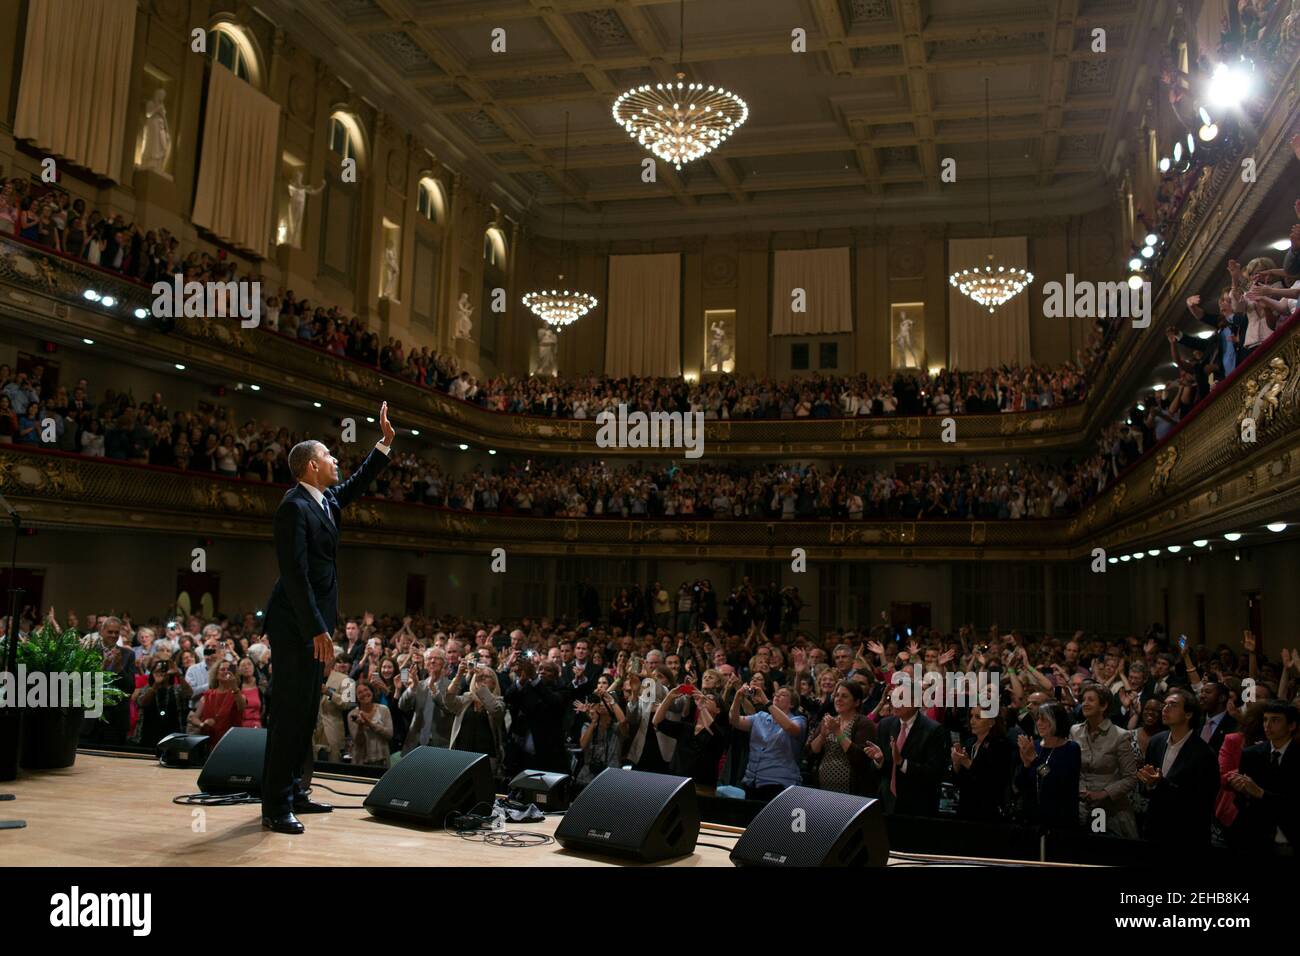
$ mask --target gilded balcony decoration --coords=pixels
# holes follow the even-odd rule
[[[1247,420],[1251,421],[1256,431],[1272,422],[1284,402],[1294,411],[1295,402],[1300,400],[1300,364],[1296,365],[1295,373],[1282,354],[1273,357],[1261,371],[1252,375],[1247,379],[1241,398],[1241,409],[1238,419],[1238,427],[1243,429]]]
[[[1179,457],[1177,444],[1171,444],[1158,451],[1155,458],[1155,466],[1150,481],[1150,491],[1153,496],[1164,492]]]
[[[250,335],[245,335],[245,331],[238,322],[230,319],[201,317],[181,317],[176,319],[176,328],[180,334],[212,344],[225,349],[233,349],[250,356],[257,353],[257,341]]]

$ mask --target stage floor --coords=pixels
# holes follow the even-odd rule
[[[338,807],[333,813],[304,816],[305,834],[290,837],[261,829],[259,805],[201,807],[173,804],[175,796],[197,792],[198,769],[163,769],[154,758],[112,757],[81,753],[69,770],[24,774],[0,790],[16,793],[17,800],[0,802],[0,819],[24,819],[27,828],[0,831],[0,860],[7,866],[385,866],[628,866],[628,861],[569,853],[557,844],[519,848],[491,846],[446,832],[380,822],[361,809],[342,809],[343,805],[359,807],[364,797],[344,797],[318,789],[315,798]],[[699,845],[693,854],[657,866],[731,867],[727,850]],[[704,824],[698,840],[731,848],[739,832],[736,828]],[[349,793],[366,794],[374,782],[318,776],[316,783]],[[924,860],[891,858],[888,865],[960,865],[977,862],[953,857],[928,857]],[[512,830],[553,835],[560,818],[552,817],[540,823],[513,825]],[[1036,865],[1007,861],[1013,866]]]

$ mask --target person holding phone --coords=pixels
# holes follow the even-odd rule
[[[734,730],[747,734],[750,743],[748,761],[742,782],[747,798],[769,802],[789,786],[799,785],[802,781],[799,760],[807,730],[806,719],[797,712],[799,701],[796,693],[788,688],[777,688],[770,699],[765,692],[760,672],[743,692],[733,698],[729,714],[729,721]],[[758,709],[751,717],[741,714],[741,699],[747,697]]]
[[[655,711],[652,722],[655,729],[672,737],[677,741],[669,766],[670,773],[693,778],[698,794],[713,796],[716,791],[720,763],[728,744],[727,726],[722,717],[722,698],[716,691],[702,691],[689,684],[682,684],[668,692]],[[679,701],[685,703],[682,720],[669,719],[669,712],[677,707]]]

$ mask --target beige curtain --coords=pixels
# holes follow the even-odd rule
[[[275,206],[274,190],[280,106],[224,67],[214,64],[210,69],[201,159],[192,220],[218,237],[259,256],[266,255]]]
[[[849,248],[776,251],[774,255],[773,276],[772,335],[781,335],[852,332],[852,304]],[[803,290],[802,303],[795,297],[795,290]],[[801,305],[803,311],[795,311],[796,305]]]
[[[128,128],[132,127],[128,103],[137,3],[133,0],[29,0],[24,57],[13,134],[48,153],[121,183]]]
[[[1024,290],[990,314],[987,307],[980,306],[949,283],[949,364],[951,368],[972,371],[1004,364],[1028,364],[1031,358],[1029,323],[1030,288]],[[990,250],[995,255],[994,268],[999,265],[1029,269],[1026,238],[1022,236],[987,239],[951,239],[948,246],[949,274],[965,268],[985,267]]]
[[[676,376],[680,374],[680,254],[663,254],[611,256],[609,266],[609,293],[605,345],[605,374],[612,376]]]

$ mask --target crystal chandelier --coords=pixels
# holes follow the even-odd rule
[[[613,104],[612,113],[614,120],[642,145],[656,156],[680,170],[683,163],[695,160],[714,150],[748,119],[748,106],[738,95],[721,87],[688,81],[682,67],[684,48],[684,1],[680,4],[679,63],[676,82],[645,84],[622,93]]]
[[[1034,281],[1034,275],[1021,267],[996,265],[992,251],[987,254],[987,264],[982,268],[976,267],[960,270],[950,275],[950,284],[993,314],[997,307],[1012,299]],[[992,243],[991,187],[989,80],[986,76],[986,205],[988,238]]]
[[[557,332],[577,321],[598,305],[598,300],[588,293],[564,288],[554,288],[529,292],[522,297],[522,304],[544,323]],[[565,258],[565,232],[567,203],[562,202],[561,211],[560,254],[561,269]],[[562,181],[567,185],[567,170],[569,127],[569,115],[566,110],[565,119],[564,150]],[[563,286],[564,276],[561,272],[557,277],[557,284]]]

